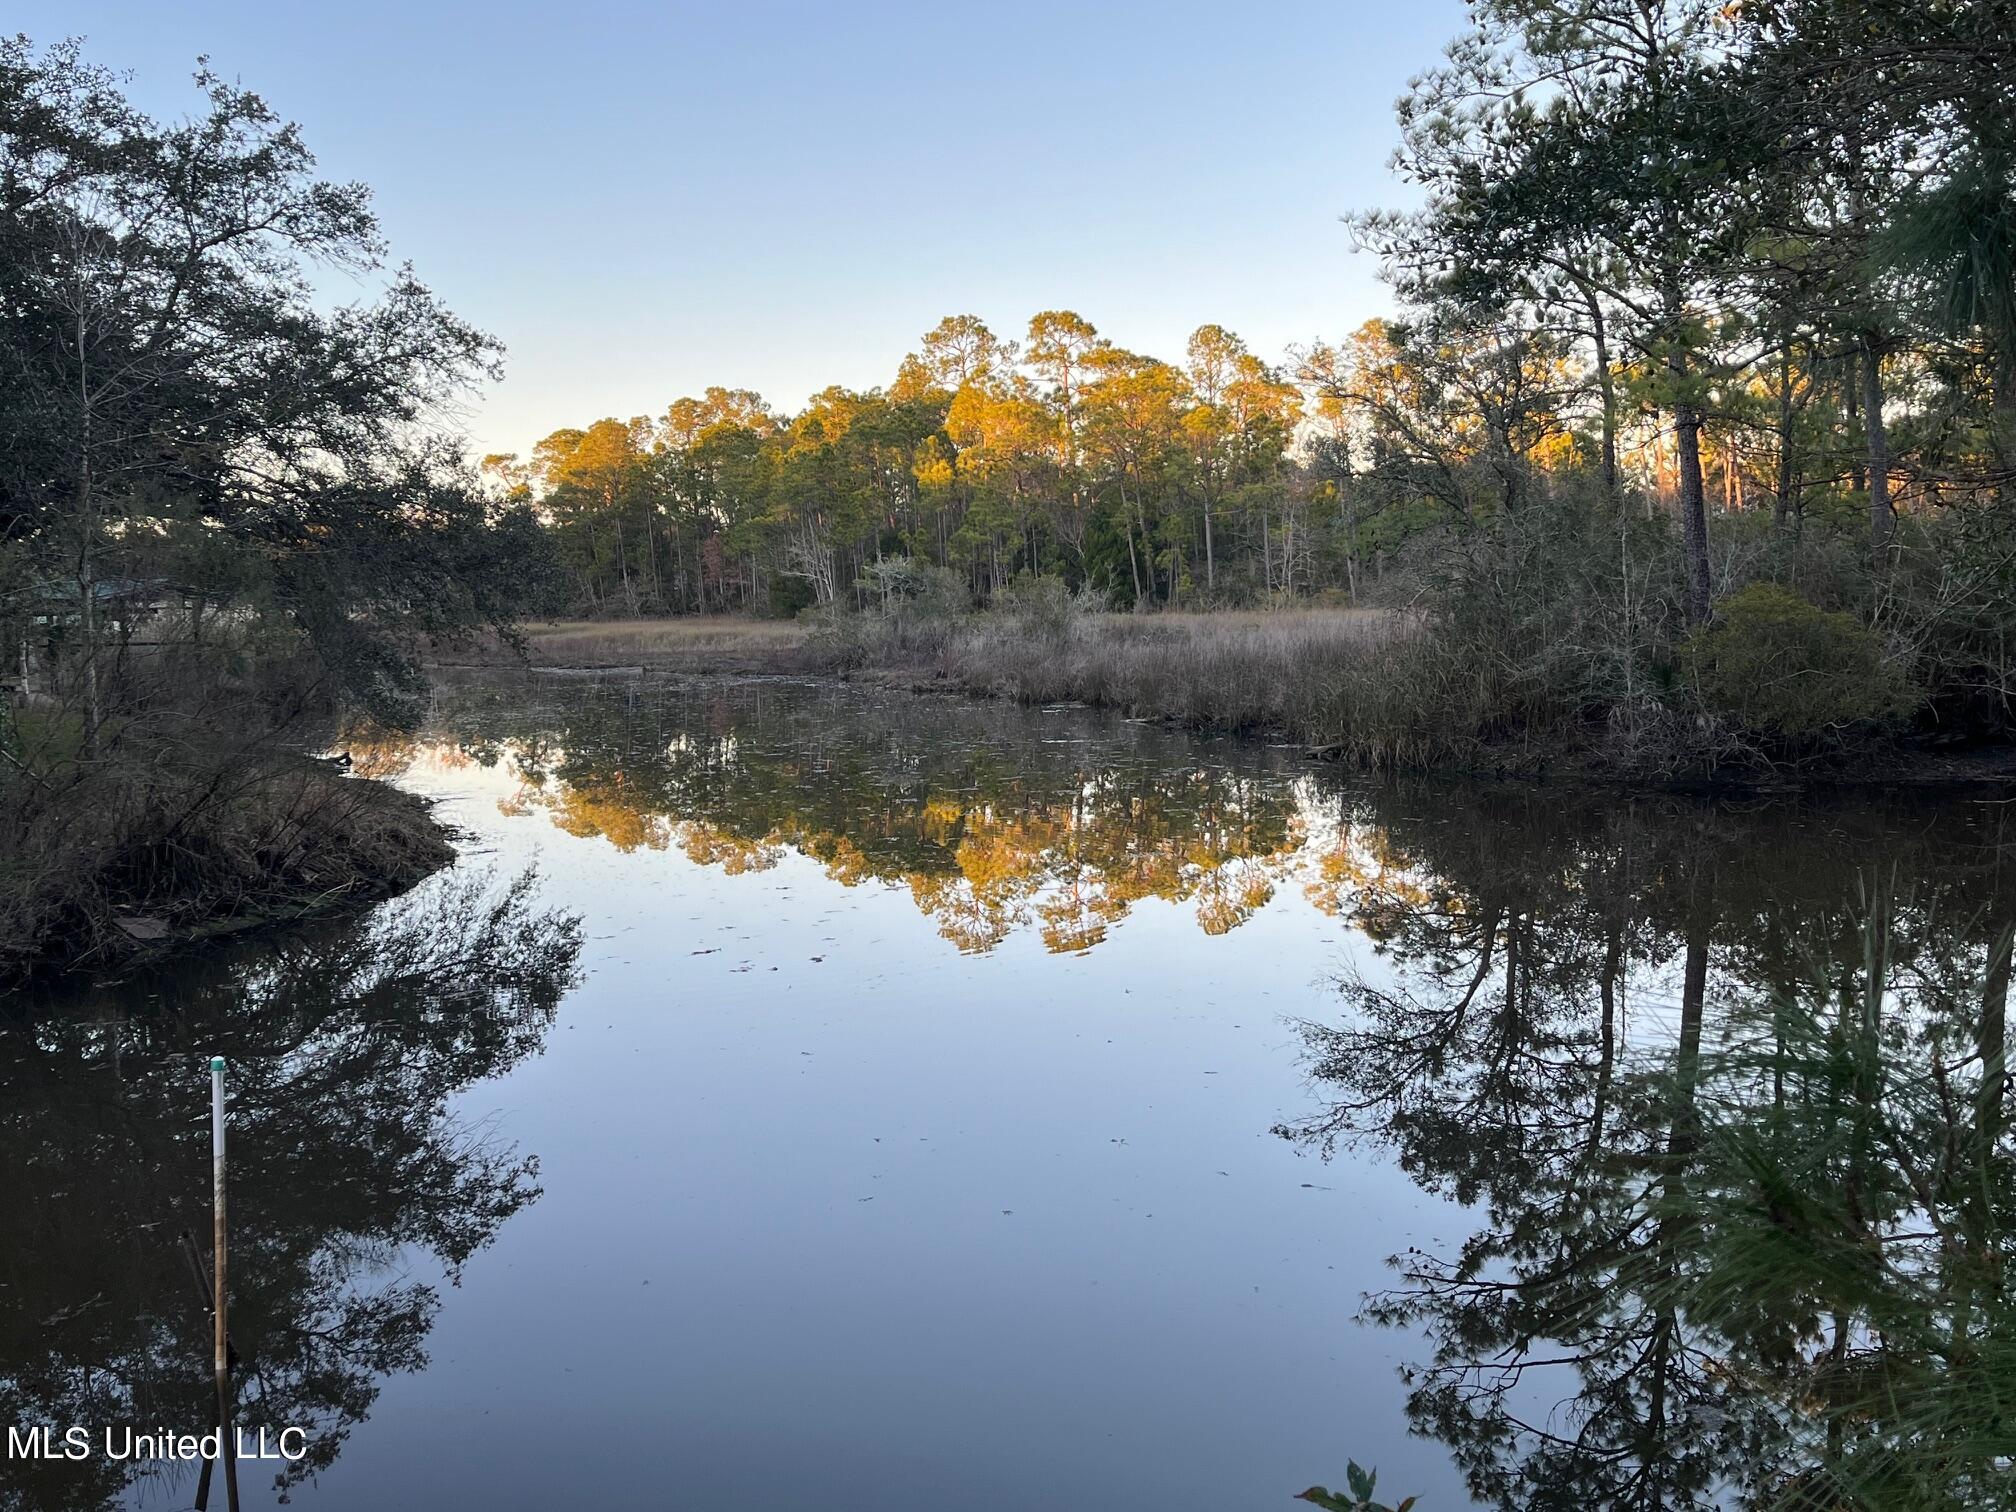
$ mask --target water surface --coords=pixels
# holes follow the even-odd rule
[[[1703,1074],[1679,1113],[1649,1077],[1742,1023],[1746,1005],[1851,998],[1871,918],[1890,919],[1899,1062],[1978,1017],[1991,944],[2012,914],[2007,805],[1979,796],[1735,804],[1349,777],[1256,743],[1200,739],[1079,709],[1026,710],[804,682],[479,675],[446,685],[420,738],[353,742],[358,765],[434,797],[464,834],[464,865],[367,918],[280,935],[19,1010],[0,1034],[1,1177],[19,1222],[0,1271],[0,1418],[201,1423],[208,1328],[180,1232],[205,1233],[203,1056],[221,1049],[237,1066],[234,1331],[248,1360],[248,1420],[315,1423],[317,1454],[287,1488],[298,1506],[1229,1509],[1271,1507],[1358,1459],[1423,1507],[1708,1504],[1737,1465],[1800,1459],[1796,1369],[1735,1370],[1766,1334],[1833,1349],[1824,1318],[1697,1326],[1639,1281],[1697,1261],[1678,1228],[1630,1219],[1682,1134],[1694,1144],[1727,1088]],[[96,1465],[11,1466],[0,1506],[188,1505],[193,1481]],[[248,1505],[272,1504],[271,1470],[251,1468]]]

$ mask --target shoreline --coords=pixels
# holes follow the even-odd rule
[[[1282,721],[1219,718],[1207,711],[1180,712],[1133,696],[1098,697],[1099,689],[986,680],[947,669],[954,659],[941,649],[887,657],[822,642],[816,633],[789,622],[710,619],[580,622],[528,627],[525,656],[501,646],[480,647],[465,659],[429,658],[428,670],[522,672],[547,675],[815,676],[918,694],[992,700],[1031,706],[1071,702],[1180,729],[1297,744],[1312,762],[1468,781],[1501,781],[1536,786],[1560,783],[1630,792],[1692,794],[1705,798],[1896,790],[1962,793],[1982,789],[2016,789],[2016,744],[1942,747],[1917,736],[1868,741],[1841,752],[1794,763],[1734,759],[1711,771],[1667,773],[1629,769],[1595,749],[1567,744],[1480,743],[1469,759],[1370,761],[1355,756],[1346,743],[1316,739]],[[1118,639],[1156,636],[1163,620],[1188,628],[1220,615],[1112,616]],[[1057,642],[1048,649],[1053,667],[1087,648],[1083,643]],[[1267,617],[1223,615],[1226,620],[1250,626]],[[1339,616],[1379,614],[1375,611],[1338,611]],[[1043,653],[1039,637],[1024,640]]]
[[[812,677],[923,696],[987,700],[1028,706],[1073,703],[1176,729],[1295,744],[1308,762],[1452,781],[1674,795],[1712,801],[1896,791],[1954,794],[2016,791],[2016,745],[1944,750],[1914,739],[1869,743],[1827,759],[1789,765],[1731,763],[1712,771],[1661,775],[1624,769],[1593,751],[1566,745],[1479,743],[1461,759],[1368,761],[1340,743],[1313,741],[1284,721],[1225,717],[1207,707],[1172,709],[1123,683],[1080,686],[1072,679],[1114,648],[1189,632],[1209,616],[1115,617],[1119,625],[1086,633],[1085,640],[1025,636],[1015,645],[1051,678],[983,677],[942,646],[880,655],[832,642],[796,623],[757,621],[613,621],[530,627],[523,654],[496,642],[427,660],[428,672],[550,676]],[[144,895],[77,888],[33,944],[0,950],[0,991],[37,987],[72,973],[127,969],[260,929],[343,914],[394,898],[457,861],[453,829],[434,817],[430,803],[387,780],[349,773],[308,755],[274,755],[262,781],[291,779],[321,817],[313,845],[295,840],[278,863],[263,847],[250,847],[236,873]],[[1272,630],[1260,617],[1223,617],[1245,629]],[[211,820],[221,834],[240,817],[229,809]]]
[[[293,756],[277,762],[267,780],[290,783],[292,802],[313,804],[317,830],[280,859],[259,853],[260,872],[200,875],[184,888],[139,895],[86,884],[55,904],[34,940],[0,950],[0,993],[47,988],[67,977],[120,971],[153,963],[264,929],[344,915],[400,895],[459,860],[454,830],[434,816],[432,802],[380,779],[348,774],[309,757]],[[225,811],[202,842],[221,835],[237,816]]]

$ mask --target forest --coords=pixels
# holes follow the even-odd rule
[[[1247,1505],[1212,1488],[1250,1475],[1278,1505],[1324,1455],[1350,1478],[1312,1506],[1557,1508],[1953,1509],[2016,1506],[2008,1017],[2016,896],[2016,0],[1469,0],[1466,27],[1396,103],[1393,209],[1351,205],[1302,262],[1321,280],[1354,247],[1384,277],[1385,313],[1262,351],[1241,311],[1202,307],[1151,354],[1068,287],[1046,309],[955,313],[888,339],[881,383],[765,397],[736,375],[624,417],[565,412],[555,371],[523,450],[479,456],[463,432],[505,349],[395,256],[368,187],[327,174],[286,115],[205,62],[184,116],[155,117],[84,43],[0,37],[0,1192],[24,1233],[0,1279],[0,1392],[20,1422],[198,1421],[232,1392],[319,1438],[274,1489],[354,1505],[627,1505],[672,1483],[696,1506],[848,1506]],[[202,1278],[204,1075],[213,1055],[232,1078],[231,1313]],[[154,1497],[135,1466],[46,1464],[0,1484],[0,1510]],[[547,1430],[597,1423],[590,1455]]]
[[[1126,351],[1074,310],[1042,310],[1011,332],[964,313],[938,322],[882,388],[827,388],[793,414],[733,386],[679,399],[661,413],[554,430],[529,453],[485,459],[492,487],[535,506],[553,537],[573,611],[599,616],[888,608],[904,597],[960,614],[1038,579],[1118,610],[1365,605],[1416,610],[1463,669],[1494,683],[1482,722],[1560,740],[1564,720],[1717,716],[1754,749],[1806,746],[1905,724],[1947,740],[2002,737],[2010,725],[2016,596],[2016,126],[2009,7],[1990,3],[1560,4],[1493,0],[1471,7],[1476,25],[1400,99],[1396,172],[1420,208],[1349,215],[1350,236],[1383,267],[1397,313],[1283,353],[1256,353],[1222,325],[1199,325],[1179,355]],[[1802,675],[1763,695],[1745,690],[1787,657]]]

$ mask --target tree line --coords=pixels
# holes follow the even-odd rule
[[[1379,258],[1399,309],[1350,335],[1263,359],[1219,325],[1200,326],[1180,358],[1160,359],[1113,346],[1076,312],[1040,312],[1018,343],[968,314],[942,320],[882,388],[825,390],[792,415],[743,390],[716,387],[649,417],[554,431],[527,457],[489,458],[491,477],[539,507],[561,549],[575,605],[599,612],[767,611],[873,599],[867,568],[894,557],[954,571],[978,600],[1025,572],[1057,575],[1135,607],[1364,595],[1369,574],[1546,517],[1584,532],[1644,520],[1639,550],[1672,553],[1676,581],[1651,593],[1677,635],[1712,618],[1717,600],[1761,575],[1876,624],[1899,597],[1917,605],[1919,640],[1985,615],[2012,588],[2009,507],[2016,464],[2016,88],[2007,0],[1785,0],[1729,6],[1702,0],[1482,0],[1469,30],[1400,99],[1396,172],[1423,197],[1418,211],[1349,216],[1356,243]]]
[[[974,314],[948,316],[928,332],[888,385],[862,392],[829,386],[795,415],[778,414],[755,392],[718,386],[671,404],[664,414],[554,431],[528,457],[490,456],[484,467],[512,496],[536,498],[558,541],[573,595],[582,608],[621,613],[744,610],[774,612],[851,602],[869,566],[896,557],[958,571],[974,595],[991,595],[1022,571],[1061,575],[1147,605],[1218,592],[1291,591],[1314,581],[1309,519],[1316,501],[1291,452],[1305,409],[1298,386],[1219,325],[1200,326],[1177,363],[1116,347],[1075,311],[1049,310],[1031,318],[1023,341],[1005,340]]]

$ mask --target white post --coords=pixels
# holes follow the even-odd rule
[[[238,1512],[239,1503],[235,1469],[235,1446],[231,1402],[226,1296],[227,1227],[226,1214],[226,1132],[224,1090],[225,1059],[220,1056],[211,1059],[212,1095],[214,1250],[214,1364],[220,1456],[224,1465],[229,1512]]]

